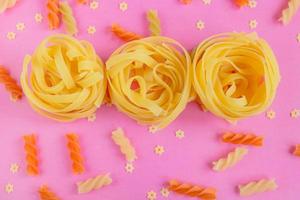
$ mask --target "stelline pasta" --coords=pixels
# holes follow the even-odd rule
[[[129,42],[120,47],[110,56],[106,63],[110,97],[112,102],[120,110],[140,123],[154,126],[158,129],[166,127],[169,124],[183,111],[188,101],[191,88],[190,59],[188,52],[184,48],[184,47],[174,40],[166,37],[156,36],[158,37],[151,37]]]
[[[264,112],[271,104],[276,94],[277,88],[280,80],[280,76],[277,62],[272,50],[266,41],[258,37],[257,33],[222,33],[211,37],[199,44],[193,53],[193,60],[192,64],[193,74],[193,86],[204,108],[216,115],[232,122]]]
[[[97,109],[102,104],[106,91],[107,82],[104,70],[104,66],[101,60],[96,54],[92,45],[85,41],[80,41],[70,36],[60,34],[50,36],[44,39],[36,49],[32,56],[27,55],[24,60],[23,69],[21,76],[21,83],[23,90],[29,101],[33,109],[45,116],[60,121],[70,121],[81,118],[86,118],[94,114]],[[31,64],[31,72],[28,76],[28,69]]]

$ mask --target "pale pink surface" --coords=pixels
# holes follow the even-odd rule
[[[112,107],[101,107],[97,113],[97,120],[93,123],[83,119],[72,123],[61,123],[41,117],[32,110],[25,98],[20,102],[14,103],[9,100],[8,94],[1,85],[0,90],[0,125],[1,129],[0,144],[1,151],[0,172],[0,200],[38,200],[37,189],[42,184],[47,184],[63,199],[81,200],[85,199],[126,200],[137,200],[146,199],[146,193],[151,190],[157,191],[158,199],[164,198],[158,193],[165,182],[174,178],[184,181],[218,188],[218,199],[229,200],[242,199],[237,192],[238,184],[262,178],[275,178],[279,186],[278,190],[247,198],[253,200],[269,199],[276,200],[295,200],[300,194],[300,159],[291,155],[291,147],[300,141],[299,119],[290,119],[289,112],[294,108],[300,107],[300,95],[299,88],[300,66],[299,45],[296,40],[299,27],[300,14],[296,16],[292,23],[285,27],[277,22],[281,9],[286,5],[286,0],[258,0],[258,6],[254,9],[245,8],[240,10],[235,7],[230,0],[212,0],[211,6],[206,6],[199,0],[194,0],[191,5],[185,6],[174,0],[127,0],[128,6],[127,12],[121,12],[118,7],[120,1],[112,0],[102,0],[97,10],[93,11],[87,6],[76,5],[75,1],[71,1],[79,26],[80,33],[78,37],[92,42],[100,56],[104,59],[122,43],[108,32],[108,26],[115,21],[130,29],[142,34],[148,34],[146,21],[144,16],[147,9],[154,8],[158,10],[161,20],[164,35],[173,37],[183,44],[187,49],[191,49],[203,39],[213,34],[226,31],[249,31],[248,21],[255,18],[258,22],[257,32],[268,41],[275,51],[280,65],[282,80],[272,109],[276,110],[276,119],[268,120],[263,113],[256,117],[241,121],[235,127],[208,113],[201,112],[196,103],[191,103],[175,122],[165,129],[154,135],[149,133],[146,127],[141,126]],[[25,54],[32,53],[38,43],[46,36],[55,33],[48,30],[45,15],[44,1],[33,1],[20,0],[17,6],[0,16],[0,63],[10,68],[13,77],[19,77],[22,69],[22,60]],[[234,148],[234,145],[220,143],[219,134],[226,130],[253,132],[265,136],[265,144],[263,148],[251,148],[248,156],[233,168],[221,173],[212,172],[211,163]],[[134,174],[127,174],[124,169],[125,160],[111,140],[111,130],[122,126],[136,148],[138,154]],[[37,177],[26,176],[22,136],[29,133],[38,133],[38,143],[41,162],[41,175]],[[69,132],[79,133],[87,170],[84,175],[78,176],[72,175],[64,135]],[[76,194],[75,182],[105,172],[111,172],[113,184],[100,190],[83,195]],[[20,172],[14,175],[9,172],[10,163],[16,163],[21,165]],[[164,145],[166,152],[160,156],[154,154],[153,150],[156,145]],[[4,187],[6,183],[13,183],[15,188],[13,194],[5,194]],[[36,23],[33,16],[38,12],[45,16],[41,25]],[[185,130],[185,137],[181,140],[175,137],[175,132],[178,128]],[[205,29],[200,31],[194,26],[199,18],[205,22]],[[25,22],[26,28],[24,32],[18,32],[15,27],[17,22]],[[18,34],[15,40],[8,41],[5,34],[10,31],[14,31]],[[89,25],[95,25],[98,31],[91,37],[86,31]],[[187,197],[170,194],[169,199],[188,199]]]

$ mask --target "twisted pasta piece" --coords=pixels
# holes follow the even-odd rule
[[[27,173],[28,175],[32,175],[34,176],[39,174],[39,164],[36,140],[36,136],[33,134],[31,135],[24,135],[23,138],[25,144],[24,147],[26,155],[26,159],[27,165],[26,170],[27,168]]]
[[[120,148],[121,152],[125,155],[126,159],[128,162],[132,162],[136,159],[137,159],[136,153],[134,148],[130,142],[129,140],[124,133],[123,129],[119,128],[112,132],[112,138],[116,145],[117,144]]]
[[[250,183],[243,185],[239,185],[238,188],[239,186],[240,195],[243,196],[249,196],[255,194],[264,192],[268,191],[272,191],[276,189],[278,187],[274,179],[269,180],[267,179],[262,179],[262,180],[250,182]]]
[[[47,6],[48,16],[47,14],[48,19],[49,27],[52,31],[52,29],[57,29],[59,27],[60,23],[60,19],[59,0],[47,0]]]
[[[280,80],[280,76],[277,62],[272,50],[264,40],[258,37],[256,33],[223,33],[211,37],[203,42],[194,50],[192,67],[193,69],[193,86],[201,102],[205,108],[214,114],[231,122],[235,122],[240,119],[255,115],[265,111],[272,102],[275,96],[278,85]]]
[[[249,151],[245,148],[237,147],[234,151],[229,153],[226,158],[222,158],[217,161],[213,162],[213,170],[218,171],[223,171],[237,164],[248,152]]]
[[[87,4],[88,2],[88,0],[78,0],[76,1],[80,4]]]
[[[82,157],[80,148],[78,135],[74,134],[68,134],[66,135],[67,141],[67,145],[72,163],[72,169],[74,174],[81,174],[85,171],[83,157]]]
[[[0,3],[0,14],[3,13],[6,9],[14,7],[17,2],[17,0],[1,0]]]
[[[65,1],[60,3],[60,11],[62,15],[62,20],[63,22],[67,33],[73,36],[77,34],[78,32],[77,23],[73,14],[73,12],[69,4]]]
[[[160,18],[159,20],[158,14],[156,10],[149,10],[147,13],[147,19],[149,23],[149,29],[151,33],[151,36],[157,36],[161,35]]]
[[[0,65],[0,83],[4,84],[5,87],[8,92],[9,90],[11,97],[11,99],[14,101],[20,100],[22,98],[23,94],[21,87],[17,84],[16,80],[11,77],[8,70],[4,67]]]
[[[253,134],[244,134],[228,132],[224,134],[223,134],[222,138],[224,142],[229,143],[236,144],[240,144],[256,146],[262,146],[264,138],[260,136],[257,136]]]
[[[297,12],[300,6],[300,0],[289,0],[288,5],[288,7],[282,11],[281,17],[280,17],[279,21],[280,21],[285,25],[289,24],[294,16]]]
[[[249,0],[234,0],[234,2],[237,6],[241,7],[246,6],[249,4]]]
[[[103,187],[111,184],[112,182],[112,180],[109,173],[108,173],[104,175],[99,175],[93,178],[90,178],[84,181],[80,182],[77,183],[77,189],[79,194],[86,193],[90,192],[90,191],[99,189]]]
[[[168,188],[169,190],[177,193],[192,197],[197,197],[204,200],[215,200],[216,198],[216,190],[213,188],[206,188],[202,186],[194,185],[186,183],[180,183],[180,182],[176,180],[172,180],[167,184],[169,185]]]
[[[38,193],[39,191],[40,200],[60,200],[60,199],[55,193],[51,191],[49,187],[45,185],[44,185],[40,187]]]
[[[188,52],[179,43],[172,39],[164,37],[149,37],[127,43],[115,51],[106,62],[108,82],[109,82],[109,91],[112,103],[116,105],[118,109],[125,113],[142,124],[151,124],[157,130],[165,127],[175,119],[184,109],[189,99],[191,89],[190,58]]]
[[[191,0],[180,0],[181,3],[185,4],[189,4],[193,1]]]
[[[296,144],[293,154],[297,156],[300,156],[300,144],[298,144],[297,146]]]
[[[21,77],[21,85],[33,109],[46,117],[60,121],[72,121],[81,118],[87,118],[95,113],[98,107],[102,104],[106,91],[107,82],[104,72],[104,66],[101,60],[96,54],[92,45],[85,41],[79,41],[74,38],[67,35],[53,35],[45,39],[37,48],[31,58],[28,54],[24,59],[23,70]],[[30,82],[28,79],[28,66],[31,61],[31,69]]]
[[[142,38],[144,37],[133,32],[128,31],[126,30],[118,24],[113,24],[111,27],[111,32],[115,34],[118,37],[124,41],[128,42],[133,40],[137,40]]]

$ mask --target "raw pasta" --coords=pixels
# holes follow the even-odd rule
[[[111,184],[112,182],[112,180],[109,173],[108,173],[104,175],[99,175],[95,177],[88,179],[84,181],[80,182],[77,183],[77,189],[79,194],[86,193],[90,192],[90,191],[99,189],[103,187]]]
[[[134,148],[130,142],[129,140],[124,133],[123,129],[119,128],[112,132],[112,138],[116,145],[117,144],[120,148],[121,152],[125,155],[126,159],[128,162],[132,162],[136,159],[137,159],[136,153]]]
[[[189,4],[193,1],[191,0],[180,0],[181,3],[185,4]]]
[[[111,27],[111,32],[115,34],[118,37],[124,41],[128,42],[133,40],[137,40],[143,38],[142,36],[137,34],[133,32],[128,31],[122,27],[118,24],[113,24]]]
[[[161,35],[160,18],[159,20],[158,14],[156,10],[149,10],[147,13],[147,17],[149,24],[149,29],[152,37],[153,36],[157,36]]]
[[[103,101],[106,91],[107,82],[104,72],[104,65],[101,60],[96,54],[92,45],[85,41],[80,41],[70,36],[58,34],[48,37],[42,41],[35,51],[32,57],[27,55],[24,60],[23,69],[21,76],[21,83],[23,90],[29,101],[33,109],[46,117],[60,121],[70,121],[81,118],[86,118],[94,114]],[[31,62],[31,68],[30,81],[27,76],[29,63]]]
[[[83,157],[81,154],[81,152],[78,135],[74,134],[68,134],[66,135],[67,141],[67,145],[72,163],[72,169],[74,174],[82,174],[85,170],[84,164]]]
[[[257,136],[253,134],[245,134],[237,133],[227,132],[222,136],[223,142],[235,144],[240,144],[256,146],[262,146],[264,138],[260,136]]]
[[[64,24],[66,31],[68,34],[73,36],[77,34],[78,33],[77,24],[77,23],[74,17],[72,9],[68,3],[68,2],[65,1],[60,3],[60,11],[62,15],[62,20]]]
[[[55,193],[51,191],[49,187],[45,185],[44,185],[40,187],[38,193],[39,191],[39,194],[40,200],[60,200],[60,199]]]
[[[6,9],[14,7],[17,2],[17,0],[1,0],[0,3],[0,14],[3,13]]]
[[[0,65],[0,83],[2,83],[5,87],[5,88],[9,93],[10,91],[11,99],[14,101],[20,100],[22,98],[23,94],[21,87],[17,84],[16,80],[12,78],[9,72],[5,67]]]
[[[39,174],[39,168],[38,151],[36,141],[36,136],[33,134],[29,135],[24,135],[23,138],[25,145],[24,143],[24,147],[26,155],[26,160],[27,168],[26,166],[27,173],[28,175],[32,175],[35,176]]]
[[[300,144],[297,144],[295,147],[293,154],[296,156],[300,156]]]
[[[247,6],[249,4],[249,0],[233,0],[236,5],[240,7]]]
[[[213,188],[206,188],[202,186],[185,183],[182,183],[176,180],[170,180],[168,184],[168,188],[169,190],[177,193],[180,194],[192,197],[196,197],[205,200],[215,200],[216,198],[216,190]]]
[[[132,118],[136,120],[140,123],[154,126],[158,129],[164,128],[176,118],[184,109],[189,99],[191,89],[190,58],[188,52],[179,43],[172,39],[158,36],[159,37],[150,37],[132,41],[122,46],[115,51],[106,62],[108,82],[109,82],[109,92],[112,103],[116,105],[118,109],[125,113]]]
[[[78,0],[76,1],[80,4],[87,4],[88,2],[88,0]]]
[[[251,182],[244,185],[239,185],[238,188],[239,186],[240,195],[243,196],[250,196],[254,194],[260,193],[268,191],[272,191],[276,189],[278,187],[274,179],[261,179],[263,180],[255,181]]]
[[[266,41],[258,37],[257,33],[223,33],[211,37],[202,42],[193,52],[193,61],[192,65],[193,73],[193,85],[195,90],[198,95],[199,99],[205,108],[214,114],[231,122],[235,122],[240,119],[256,115],[266,110],[271,104],[276,94],[277,88],[280,80],[280,76],[277,62],[272,50],[269,46]]]
[[[280,17],[279,21],[280,21],[285,25],[289,24],[294,16],[297,12],[300,6],[300,0],[289,0],[288,5],[288,7],[282,11],[281,17]]]
[[[213,162],[213,170],[218,171],[223,171],[229,168],[234,166],[235,165],[241,160],[242,160],[244,156],[248,153],[248,150],[245,148],[237,147],[234,151],[229,153],[226,158],[222,158],[217,161]]]
[[[46,8],[47,6],[48,16],[47,14],[48,19],[49,27],[52,31],[52,29],[57,29],[59,27],[60,23],[60,15],[59,4],[59,0],[48,0]]]

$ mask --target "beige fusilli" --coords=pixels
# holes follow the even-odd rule
[[[77,182],[77,189],[79,194],[86,193],[87,193],[93,190],[99,189],[103,187],[111,184],[112,182],[112,180],[109,173],[108,173],[104,175],[99,175],[95,177],[91,178],[81,182]]]
[[[0,13],[3,13],[6,9],[11,8],[16,5],[17,0],[0,0]]]
[[[249,151],[245,148],[237,147],[234,151],[229,153],[226,158],[222,158],[217,161],[213,162],[213,170],[218,171],[222,171],[226,170],[226,169],[231,167],[238,163],[248,152]]]
[[[244,185],[239,185],[238,188],[239,186],[240,195],[243,196],[249,196],[255,194],[264,192],[268,191],[272,191],[276,189],[278,187],[274,179],[261,179],[263,180],[255,181],[251,182]]]
[[[150,31],[152,36],[157,36],[161,35],[160,18],[159,20],[158,14],[156,10],[149,10],[147,13],[147,19],[149,23],[149,31]]]
[[[62,15],[62,20],[66,29],[67,33],[71,35],[76,35],[78,33],[77,24],[77,23],[74,17],[73,12],[70,6],[67,2],[61,2],[60,5],[60,11]]]
[[[285,25],[289,24],[293,17],[296,13],[298,10],[300,6],[300,0],[289,0],[288,5],[288,7],[283,10],[281,16],[279,20],[280,21]]]
[[[136,153],[134,148],[130,142],[129,140],[124,133],[123,129],[121,128],[119,128],[112,132],[112,138],[116,145],[117,144],[119,146],[122,153],[123,154],[125,155],[126,159],[128,162],[132,162],[136,159],[137,159]]]

